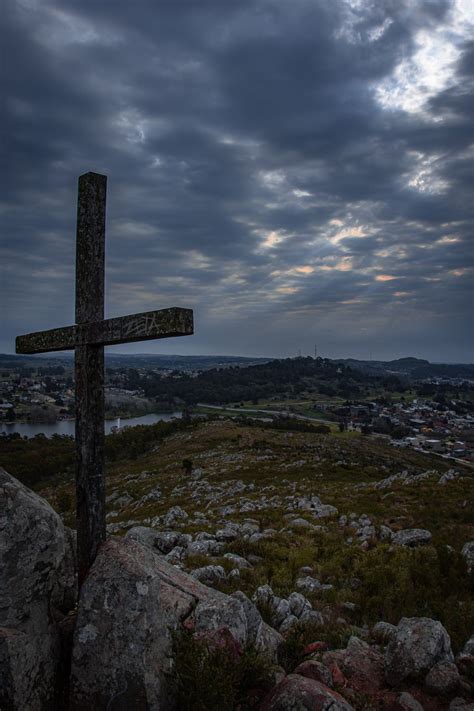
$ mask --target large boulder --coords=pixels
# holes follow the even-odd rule
[[[453,662],[450,637],[441,623],[433,619],[420,617],[421,618],[402,618],[399,623],[385,653],[385,678],[390,685],[395,686],[408,679],[419,679],[427,674],[433,666],[439,662]]]
[[[61,654],[61,637],[58,623],[76,602],[76,578],[75,545],[73,533],[63,525],[62,520],[47,502],[0,468],[0,497],[1,503],[0,536],[0,708],[4,711],[23,709],[33,711],[59,708],[62,703]]]
[[[249,641],[257,641],[247,610],[239,597],[226,595],[205,586],[193,577],[177,569],[151,548],[129,538],[110,538],[101,548],[81,591],[72,657],[71,682],[71,711],[118,709],[158,709],[162,711],[174,708],[168,681],[173,669],[172,650],[174,632],[184,627],[200,638],[229,635],[243,648]],[[258,641],[263,640],[269,628],[262,622]]]
[[[338,693],[320,682],[298,674],[290,674],[279,683],[274,688],[264,700],[260,708],[263,711],[330,711],[352,711],[353,707]]]

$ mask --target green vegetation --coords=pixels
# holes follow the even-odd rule
[[[238,648],[215,644],[204,639],[196,639],[187,630],[174,635],[173,653],[174,667],[172,678],[173,696],[180,711],[231,711],[249,702],[249,693],[258,689],[261,693],[270,688],[271,665],[266,658],[252,647],[248,647],[241,652]]]
[[[285,597],[295,589],[302,566],[310,566],[311,576],[334,587],[330,590],[307,595],[316,610],[332,609],[352,626],[370,625],[380,620],[397,623],[401,616],[425,615],[440,620],[450,633],[455,651],[460,649],[474,625],[474,583],[459,552],[466,541],[474,539],[474,477],[471,469],[456,466],[462,476],[441,487],[437,479],[453,465],[436,457],[411,450],[397,450],[372,438],[356,435],[270,429],[262,425],[215,419],[198,423],[164,422],[148,427],[133,428],[107,438],[107,493],[110,497],[108,522],[118,534],[137,524],[149,525],[173,506],[181,506],[189,517],[178,525],[182,532],[216,531],[228,521],[257,520],[261,529],[274,528],[273,537],[253,542],[240,538],[227,544],[221,556],[212,559],[201,555],[187,559],[188,569],[216,562],[229,572],[232,564],[222,556],[226,552],[242,555],[253,562],[251,568],[240,570],[240,578],[223,581],[219,586],[224,593],[239,589],[251,596],[259,585],[270,583],[275,593]],[[27,483],[33,483],[61,514],[68,525],[74,525],[73,442],[64,438],[21,440],[0,441],[0,464]],[[317,495],[323,503],[336,506],[341,516],[368,514],[377,532],[382,524],[395,531],[406,528],[427,528],[432,534],[432,544],[414,550],[385,544],[375,536],[362,548],[352,527],[339,525],[337,516],[316,521],[306,509],[291,509],[290,502],[299,497]],[[428,477],[408,486],[401,481],[380,490],[374,484],[405,469],[412,474],[433,471]],[[297,516],[320,528],[291,529],[291,515]],[[325,634],[347,634],[335,621],[325,629]],[[350,613],[343,608],[346,601],[356,605]],[[146,500],[148,493],[158,490],[159,496]],[[260,610],[270,620],[270,610]],[[296,658],[298,651],[287,651]]]

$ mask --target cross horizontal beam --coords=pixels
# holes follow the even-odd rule
[[[193,335],[193,310],[175,307],[93,322],[78,324],[72,326],[36,332],[16,337],[16,353],[29,354],[73,349],[78,346],[89,345],[113,345],[123,343],[189,335]]]

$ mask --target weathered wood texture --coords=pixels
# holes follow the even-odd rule
[[[104,317],[105,246],[106,193],[107,177],[102,175],[90,172],[79,177],[78,188],[76,251],[76,323],[83,323],[101,321]]]
[[[106,537],[105,485],[104,466],[104,423],[105,401],[104,376],[104,345],[76,345],[75,352],[75,428],[76,450],[76,507],[77,529],[78,575],[80,586],[97,554],[99,547]],[[79,177],[78,192],[76,250],[76,324],[100,322],[104,316],[105,244],[106,196],[107,176],[88,173]]]
[[[37,353],[66,350],[70,350],[80,345],[113,345],[124,343],[190,335],[193,333],[193,310],[173,307],[95,322],[37,332],[17,337],[16,342],[16,353]]]
[[[81,346],[75,349],[75,371],[76,403],[75,418],[76,456],[76,502],[78,569],[79,586],[83,582],[89,568],[96,556],[100,545],[106,538],[105,504],[104,445],[104,348],[100,346]]]

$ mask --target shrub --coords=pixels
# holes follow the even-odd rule
[[[173,696],[180,711],[231,711],[247,701],[250,692],[259,689],[263,692],[268,689],[272,666],[264,655],[250,646],[244,649],[241,658],[237,661],[231,653],[208,645],[205,640],[195,639],[189,631],[183,630],[174,634],[173,645],[174,672],[171,682]]]

